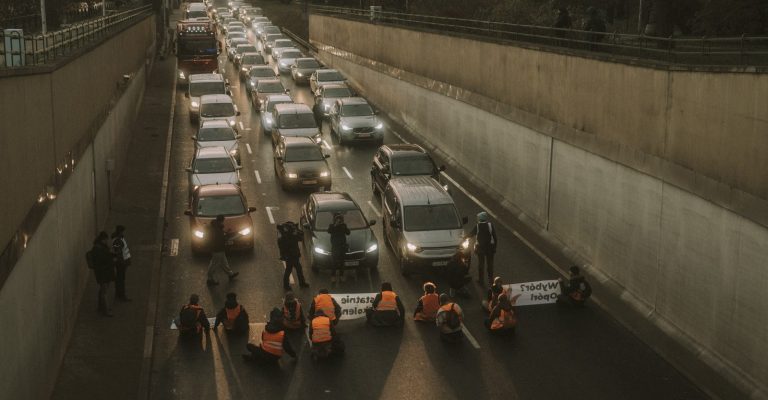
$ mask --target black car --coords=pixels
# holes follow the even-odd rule
[[[440,172],[445,170],[444,166],[438,167],[428,153],[420,146],[413,144],[391,144],[380,146],[373,158],[371,172],[372,190],[375,196],[383,191],[390,179],[405,176],[429,176],[440,183]]]
[[[274,164],[275,172],[284,190],[300,188],[308,188],[313,189],[322,188],[329,191],[332,184],[330,169],[326,160],[331,155],[323,154],[322,149],[312,139],[305,137],[281,137],[274,151]]]
[[[334,268],[331,252],[330,235],[327,231],[337,213],[342,215],[351,233],[347,237],[348,248],[342,265],[342,269],[373,269],[377,267],[379,255],[377,239],[371,227],[375,224],[375,220],[366,220],[359,206],[347,193],[337,192],[322,192],[311,194],[301,211],[301,223],[304,229],[304,252],[313,271]]]

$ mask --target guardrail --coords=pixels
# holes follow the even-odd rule
[[[300,37],[291,31],[285,28],[281,28],[282,32],[292,40],[296,42],[307,49],[317,52],[317,47]]]
[[[359,9],[324,6],[311,6],[310,13],[333,16],[375,23],[387,24],[445,32],[465,34],[496,40],[520,42],[638,58],[678,64],[739,66],[768,66],[768,37],[755,37],[747,36],[722,38],[718,37],[657,37],[641,35],[589,31],[507,23],[412,14],[383,11],[379,8],[369,9]]]
[[[74,51],[94,41],[102,38],[153,13],[152,5],[147,5],[138,8],[114,13],[103,17],[72,25],[67,28],[45,34],[26,34],[20,35],[16,30],[7,34],[0,30],[0,69],[48,64],[58,58],[69,55]]]

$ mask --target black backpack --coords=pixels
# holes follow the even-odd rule
[[[178,329],[185,330],[195,329],[198,323],[198,310],[191,307],[185,306],[180,313],[179,321],[180,325]]]
[[[461,322],[458,313],[454,309],[455,303],[452,303],[451,307],[446,313],[445,322],[448,327],[452,329],[457,329],[461,326]]]

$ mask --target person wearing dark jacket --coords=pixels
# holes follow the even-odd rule
[[[127,302],[132,300],[126,296],[125,283],[127,267],[131,265],[131,255],[124,235],[125,227],[122,225],[117,225],[111,236],[112,238],[112,249],[115,255],[116,278],[115,283],[115,295],[118,300]]]
[[[109,317],[113,316],[107,297],[110,285],[115,279],[114,255],[108,243],[109,236],[106,232],[102,231],[95,239],[91,250],[92,264],[96,280],[99,286],[98,295],[98,311],[103,315]]]
[[[308,316],[310,320],[317,314],[317,311],[321,311],[324,315],[328,317],[334,325],[337,324],[341,317],[341,307],[335,299],[330,295],[328,290],[324,288],[319,290],[317,295],[313,298],[308,311]]]
[[[475,242],[474,251],[478,258],[478,282],[484,286],[484,267],[487,267],[487,278],[489,285],[492,284],[494,265],[494,257],[498,241],[495,228],[491,223],[486,212],[481,212],[477,214],[477,223],[470,233],[468,237],[475,237]]]
[[[569,280],[565,281],[561,278],[558,279],[560,285],[561,293],[558,298],[557,303],[560,304],[569,304],[577,306],[583,306],[587,299],[591,296],[592,290],[591,286],[581,274],[578,266],[571,266],[569,270],[570,276]]]
[[[393,291],[391,283],[384,281],[381,285],[381,291],[376,296],[372,304],[372,308],[366,309],[367,320],[371,325],[380,327],[391,326],[402,326],[404,319],[405,309],[398,295]]]
[[[221,268],[228,274],[230,281],[240,273],[231,271],[225,251],[226,241],[231,237],[232,233],[225,231],[224,223],[225,217],[222,215],[217,215],[216,219],[210,223],[208,231],[210,235],[210,240],[211,260],[210,260],[207,274],[208,276],[207,285],[217,285],[219,282],[214,279],[214,273],[217,268]]]
[[[309,287],[305,279],[300,261],[301,254],[299,244],[303,239],[304,232],[297,227],[294,223],[290,221],[277,226],[279,234],[278,241],[278,246],[280,254],[280,259],[285,262],[285,269],[283,277],[283,286],[286,291],[291,290],[290,281],[291,272],[295,269],[298,277],[300,287],[304,288]]]
[[[487,291],[486,299],[482,301],[482,306],[487,312],[491,312],[496,305],[498,301],[499,295],[503,294],[505,295],[508,293],[504,287],[502,277],[495,277],[491,286]]]
[[[204,329],[207,334],[210,328],[210,324],[202,306],[199,305],[199,296],[196,294],[192,294],[189,299],[189,303],[183,306],[182,307],[179,313],[179,317],[176,324],[181,334],[200,334]]]
[[[264,329],[261,336],[261,342],[258,346],[251,343],[245,345],[250,354],[243,354],[243,360],[250,361],[260,362],[266,364],[276,364],[285,353],[295,359],[297,356],[291,346],[290,341],[286,340],[285,334],[282,321],[282,313],[278,308],[274,308],[270,313],[269,320]]]
[[[306,325],[306,321],[303,313],[301,304],[292,292],[286,292],[283,304],[283,317],[282,322],[285,329],[290,330],[303,329]]]
[[[344,217],[340,214],[335,214],[333,222],[328,228],[326,232],[330,234],[331,248],[331,255],[335,269],[332,283],[343,267],[344,259],[348,248],[347,237],[351,233],[344,221]]]
[[[471,280],[469,273],[470,263],[468,255],[465,255],[463,250],[458,250],[448,262],[445,268],[444,276],[449,286],[449,297],[455,297],[456,293],[466,297],[469,296],[469,291],[466,286]]]
[[[214,332],[221,323],[227,332],[238,333],[245,333],[249,331],[249,317],[244,307],[237,302],[237,295],[231,292],[226,294],[226,300],[223,308],[217,313],[214,325]]]

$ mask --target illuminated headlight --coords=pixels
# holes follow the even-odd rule
[[[322,142],[322,137],[320,135],[316,135],[315,137],[314,135],[314,139],[317,144],[321,144]]]
[[[286,67],[288,66],[288,63],[284,61],[281,61],[280,64],[281,66]]]
[[[377,244],[376,243],[372,243],[366,250],[366,252],[369,253],[376,251],[378,248]]]
[[[185,79],[185,75],[184,73],[180,71],[179,74],[179,78],[181,79]]]
[[[328,171],[324,171],[320,173],[320,177],[327,177],[329,176],[329,172]]]
[[[245,236],[250,235],[251,233],[251,228],[249,227],[247,227],[239,231],[240,235]]]
[[[346,125],[343,125],[342,123],[341,128],[344,131],[350,131],[352,128]]]
[[[193,108],[197,108],[199,107],[199,103],[196,101],[192,101],[191,103],[191,107]]]
[[[246,67],[242,67],[241,70],[241,71],[246,72],[247,70],[247,68]]]
[[[204,232],[200,230],[194,230],[193,232],[194,236],[201,239],[204,238]]]
[[[376,128],[374,129],[382,129],[384,125],[382,124],[384,123],[380,123],[374,127]]]
[[[297,72],[297,76],[299,77],[303,77],[303,74],[299,72]]]
[[[467,250],[469,247],[469,240],[467,237],[461,244],[461,248],[465,250]]]
[[[199,185],[195,185],[194,187],[193,185],[193,191],[198,189],[200,186]]]
[[[323,249],[320,247],[315,247],[314,250],[316,253],[324,255],[331,255],[331,252],[327,251],[328,250]]]
[[[272,117],[270,116],[266,116],[265,119],[265,125],[269,126],[270,125],[271,125],[273,121],[272,122]]]
[[[286,176],[290,179],[294,179],[298,178],[298,177],[297,173],[287,173]]]
[[[235,124],[235,120],[229,120],[228,122],[230,126],[234,126]]]
[[[407,243],[406,246],[409,251],[415,252],[417,253],[422,251],[422,249],[418,246],[415,245],[411,243]]]
[[[324,111],[325,109],[326,111],[330,109],[330,105],[328,104],[323,104]]]
[[[236,148],[233,149],[229,151],[230,155],[234,156],[237,155],[237,154],[239,150]]]

